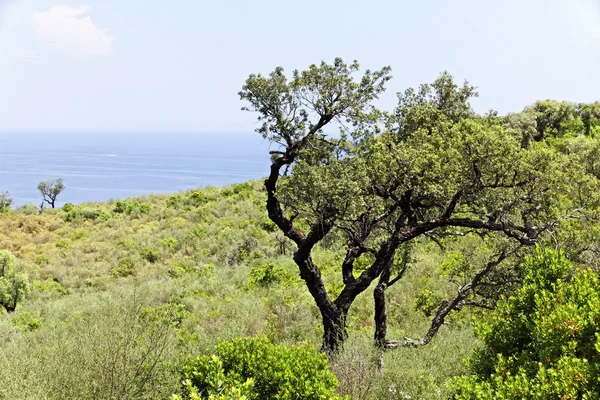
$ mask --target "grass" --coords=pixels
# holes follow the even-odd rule
[[[0,214],[0,249],[10,250],[18,258],[18,268],[27,272],[33,284],[32,295],[11,314],[0,313],[0,398],[12,399],[67,398],[167,398],[178,389],[177,365],[188,355],[209,354],[219,340],[250,336],[266,336],[275,343],[320,345],[320,316],[291,259],[292,244],[283,242],[264,212],[265,194],[259,181],[219,188],[211,187],[168,196],[158,195],[104,203],[90,203],[52,210],[46,209],[42,215]],[[465,371],[462,361],[476,345],[467,314],[455,316],[429,346],[385,352],[383,372],[379,372],[371,339],[373,331],[372,291],[366,290],[352,307],[349,322],[350,339],[331,367],[340,380],[340,392],[358,399],[434,399],[448,397],[447,380]],[[442,296],[453,290],[437,272],[443,256],[435,247],[418,246],[416,263],[402,280],[388,290],[389,337],[422,336],[430,320],[415,306],[424,289]],[[340,238],[333,238],[315,252],[315,260],[322,266],[328,291],[335,294],[339,289]]]

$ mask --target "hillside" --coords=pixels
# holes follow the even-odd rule
[[[318,350],[322,334],[319,312],[300,278],[291,258],[292,246],[275,230],[264,209],[266,195],[261,182],[250,182],[222,188],[210,187],[178,194],[76,205],[27,215],[27,209],[0,215],[0,249],[10,250],[17,258],[17,269],[26,271],[32,283],[32,295],[13,312],[0,314],[0,337],[5,338],[0,351],[0,398],[79,398],[84,393],[102,393],[103,399],[119,393],[126,399],[142,377],[150,382],[143,387],[144,398],[166,398],[180,388],[176,365],[187,356],[211,353],[217,341],[248,336],[263,336],[278,344],[308,344]],[[448,378],[466,372],[462,362],[476,344],[466,313],[457,314],[430,345],[416,349],[399,349],[386,353],[384,374],[377,374],[377,358],[372,347],[372,296],[364,293],[350,313],[350,340],[343,353],[330,365],[340,381],[340,391],[356,398],[397,398],[402,392],[415,397],[436,398],[446,393]],[[422,245],[407,276],[390,290],[389,323],[393,336],[422,336],[430,320],[423,312],[423,300],[450,293],[453,287],[437,274],[443,254],[435,247]],[[336,292],[334,271],[343,255],[343,238],[331,237],[314,255],[323,269],[329,292]],[[148,375],[138,374],[150,359],[157,364]]]

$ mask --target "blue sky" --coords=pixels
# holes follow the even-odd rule
[[[443,69],[478,86],[481,97],[473,104],[480,113],[492,108],[503,113],[518,111],[535,100],[548,98],[589,102],[600,98],[600,0],[453,0],[394,1],[390,0],[219,1],[185,0],[89,0],[57,2],[53,0],[0,0],[0,131],[140,131],[248,132],[254,129],[254,116],[242,112],[237,93],[249,73],[268,72],[280,64],[289,71],[339,56],[373,69],[390,64],[394,76],[380,105],[392,109],[397,91],[433,80]]]

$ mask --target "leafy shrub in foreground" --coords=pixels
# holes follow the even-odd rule
[[[338,381],[329,369],[326,356],[307,346],[289,347],[274,345],[264,338],[247,338],[218,343],[214,356],[204,356],[189,360],[181,367],[184,380],[185,399],[205,398],[222,399],[299,399],[309,400],[314,399],[341,399],[334,393]],[[183,397],[173,396],[176,400]]]
[[[524,284],[515,295],[500,302],[490,318],[476,322],[476,331],[484,343],[484,347],[476,351],[469,362],[474,375],[458,379],[454,384],[457,390],[456,399],[600,399],[600,279],[592,270],[579,270],[571,277],[574,268],[562,253],[538,250],[537,256],[527,259],[523,266],[525,274]]]
[[[16,273],[15,268],[16,261],[13,254],[5,250],[0,250],[0,306],[10,312],[14,311],[18,303],[26,298],[29,294],[31,290],[29,279],[25,273]]]

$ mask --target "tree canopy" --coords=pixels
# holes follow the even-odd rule
[[[345,336],[345,319],[352,303],[375,279],[381,278],[375,294],[376,341],[385,345],[385,289],[399,279],[403,273],[398,250],[415,239],[430,240],[475,232],[498,248],[483,268],[486,274],[513,252],[515,245],[533,245],[564,218],[578,218],[581,211],[594,205],[597,197],[580,195],[595,191],[596,182],[584,168],[572,162],[568,154],[539,140],[541,127],[558,135],[568,113],[559,105],[558,109],[539,106],[531,122],[513,124],[510,130],[505,121],[494,114],[477,115],[469,103],[477,94],[473,85],[455,83],[451,75],[444,72],[434,82],[398,94],[398,104],[392,112],[384,112],[374,107],[373,102],[384,90],[390,71],[387,67],[375,72],[367,70],[360,76],[358,63],[347,64],[337,58],[333,64],[314,65],[302,72],[294,71],[289,81],[280,67],[267,76],[251,75],[239,94],[248,105],[243,109],[259,113],[260,126],[256,131],[280,147],[273,150],[270,174],[265,183],[268,195],[267,208],[269,216],[282,232],[298,246],[293,258],[323,317],[325,350],[332,351]],[[312,259],[311,250],[326,237],[333,234],[343,235],[345,257],[338,269],[344,287],[335,299],[326,291],[319,268]],[[436,314],[439,326],[450,311],[464,303],[472,287],[460,293],[452,309]],[[355,267],[356,260],[362,257],[368,260],[366,267]],[[525,126],[534,141],[525,140],[521,126]],[[535,121],[535,131],[529,128]]]

